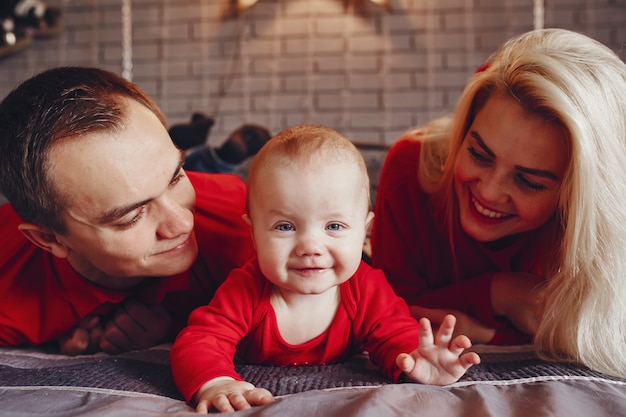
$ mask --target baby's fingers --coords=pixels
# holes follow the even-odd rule
[[[448,313],[444,318],[437,332],[435,342],[436,345],[442,348],[447,348],[451,341],[455,326],[456,322],[456,317]]]
[[[411,355],[404,353],[402,353],[397,356],[396,360],[396,364],[401,371],[407,374],[408,374],[412,371],[415,366],[415,361]]]
[[[474,352],[468,352],[468,353],[461,355],[459,359],[461,364],[466,370],[470,368],[471,366],[480,364],[481,360],[478,354]]]
[[[211,407],[220,412],[232,412],[236,410],[242,410],[251,408],[252,405],[262,405],[270,403],[274,401],[272,394],[268,390],[260,388],[256,388],[251,390],[233,392],[227,393],[222,393],[218,394],[209,401],[200,401],[195,409],[199,413],[208,413]]]
[[[228,399],[230,403],[229,406],[232,406],[230,410],[221,410],[219,407],[218,410],[222,412],[225,411],[232,411],[232,407],[236,410],[242,410],[246,409],[251,408],[251,403],[247,400],[248,395],[247,394],[252,391],[245,391],[244,393],[240,392],[232,393],[228,395]]]
[[[249,391],[243,392],[247,403],[251,405],[264,405],[270,403],[274,401],[272,394],[267,390],[262,388],[256,388]]]
[[[208,401],[202,400],[200,401],[199,401],[196,407],[196,412],[199,413],[204,414],[208,414],[209,410],[209,405]]]
[[[218,394],[209,401],[205,402],[206,403],[200,402],[195,410],[198,412],[208,413],[211,407],[215,409],[220,412],[231,412],[235,411],[234,404],[237,403],[240,408],[241,406],[240,399],[237,399],[237,396],[243,398],[242,394],[236,394],[231,393],[227,394]],[[201,409],[201,405],[203,406]]]
[[[470,340],[467,336],[463,335],[458,335],[460,336],[455,337],[449,345],[449,350],[456,355],[460,355],[464,350],[469,348],[473,345]]]
[[[430,320],[424,317],[419,320],[420,329],[419,336],[419,344],[420,348],[425,348],[433,346],[434,340],[433,333]]]

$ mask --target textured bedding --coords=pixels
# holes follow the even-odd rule
[[[238,365],[239,374],[254,384],[269,389],[278,399],[272,404],[234,413],[241,416],[283,415],[316,416],[444,416],[626,416],[626,381],[606,376],[572,364],[554,364],[541,361],[526,347],[499,349],[477,346],[483,361],[481,365],[471,368],[459,382],[445,387],[435,387],[410,383],[392,384],[369,366],[366,354],[343,363],[323,366],[303,366],[290,368]],[[103,354],[74,357],[56,355],[44,349],[0,349],[0,416],[189,416],[194,415],[175,388],[169,368],[169,345],[163,345],[149,349],[115,356]]]

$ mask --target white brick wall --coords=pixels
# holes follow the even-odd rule
[[[372,4],[355,11],[342,0],[263,0],[239,17],[223,18],[229,0],[133,0],[133,80],[154,97],[164,110],[170,124],[186,122],[195,110],[215,116],[216,122],[209,139],[217,145],[231,131],[243,123],[250,122],[266,125],[273,132],[300,122],[316,122],[326,124],[361,142],[391,144],[405,129],[451,110],[465,82],[477,66],[506,39],[515,34],[533,28],[532,0],[391,0],[394,11],[387,12]],[[25,78],[47,68],[60,65],[93,65],[122,73],[121,0],[47,0],[48,4],[60,7],[65,14],[66,29],[58,38],[37,41],[25,51],[0,59],[0,97]],[[626,0],[546,0],[545,26],[567,28],[583,32],[603,42],[626,58]]]

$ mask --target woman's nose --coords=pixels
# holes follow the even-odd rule
[[[484,201],[503,203],[507,201],[509,197],[509,183],[506,175],[492,170],[488,175],[483,176],[479,182],[478,191],[480,193],[479,197]]]

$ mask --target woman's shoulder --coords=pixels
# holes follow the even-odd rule
[[[398,139],[391,147],[389,153],[389,157],[399,161],[404,160],[409,160],[415,162],[419,156],[422,143],[420,139],[423,135],[423,130],[418,129],[407,132]]]
[[[415,187],[418,176],[418,168],[420,161],[420,151],[422,144],[418,138],[410,132],[399,138],[390,149],[384,164],[379,182],[379,192],[386,189],[394,194],[399,189],[407,187],[411,188]]]
[[[421,183],[427,179],[427,184],[431,180],[440,176],[441,163],[446,157],[447,134],[451,119],[446,116],[430,122],[426,125],[409,130],[394,144],[390,150],[383,170],[381,182],[405,184],[413,188],[423,188]]]

